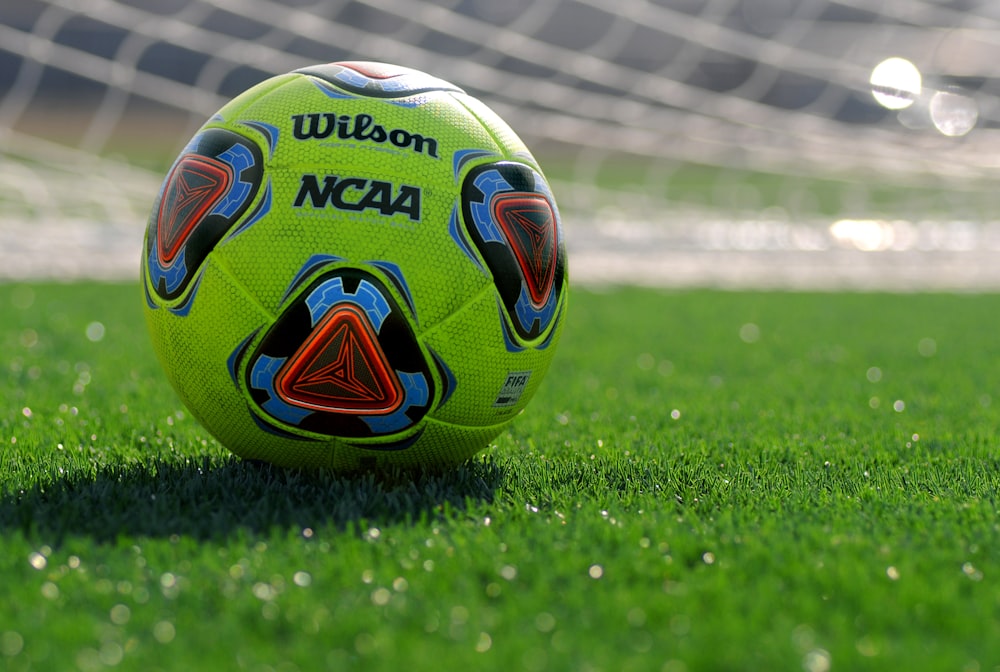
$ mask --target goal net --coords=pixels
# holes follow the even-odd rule
[[[994,56],[1000,37],[1000,10],[989,0],[882,0],[504,0],[16,0],[0,5],[0,278],[63,275],[133,277],[148,210],[168,164],[194,131],[227,100],[266,77],[318,62],[349,59],[398,62],[450,80],[487,102],[525,139],[551,178],[568,230],[574,277],[580,280],[729,285],[1000,287],[1000,265],[988,261],[1000,249],[999,198],[992,184],[1000,160]]]

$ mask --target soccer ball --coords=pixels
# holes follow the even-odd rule
[[[483,449],[527,405],[547,371],[559,338],[567,301],[566,255],[557,204],[538,164],[516,134],[489,107],[452,84],[410,68],[372,62],[343,62],[308,67],[266,80],[233,99],[205,124],[175,160],[153,205],[145,239],[142,269],[146,320],[157,355],[182,402],[219,442],[240,456],[290,467],[365,468],[390,465],[440,467],[459,463]]]

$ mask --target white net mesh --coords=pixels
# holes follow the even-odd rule
[[[678,284],[921,286],[1000,286],[991,256],[1000,246],[1000,226],[993,221],[998,204],[991,183],[1000,155],[996,126],[998,97],[991,62],[1000,38],[1000,8],[986,0],[882,0],[617,0],[612,11],[604,0],[20,0],[0,6],[0,277],[78,274],[133,277],[146,213],[166,165],[195,129],[225,101],[263,78],[320,61],[359,59],[398,62],[452,80],[496,109],[531,146],[552,179],[569,231],[575,279],[623,280]]]

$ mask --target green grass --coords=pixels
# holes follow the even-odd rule
[[[628,289],[574,291],[567,329],[550,377],[526,413],[477,460],[446,474],[340,476],[283,471],[241,463],[208,438],[174,398],[148,346],[137,287],[83,283],[71,285],[0,285],[0,664],[10,670],[420,670],[990,670],[1000,667],[1000,449],[1000,296],[685,292]]]

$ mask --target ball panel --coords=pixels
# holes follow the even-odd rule
[[[414,294],[420,325],[431,325],[442,319],[490,281],[476,268],[463,263],[446,227],[455,207],[455,178],[451,158],[456,148],[485,147],[494,154],[500,151],[484,128],[447,94],[432,94],[420,107],[408,108],[365,97],[332,101],[302,76],[283,87],[278,96],[266,96],[242,108],[239,116],[226,122],[225,127],[250,127],[262,118],[276,130],[272,157],[266,160],[272,201],[266,227],[250,226],[220,246],[219,252],[229,268],[267,308],[275,311],[287,287],[279,275],[259,272],[262,258],[277,267],[299,267],[314,253],[329,253],[357,263],[389,259],[400,266],[413,285],[427,288]],[[386,139],[396,130],[405,131],[396,146]],[[415,141],[403,142],[406,136],[424,138],[420,147]],[[432,146],[437,156],[428,153]]]
[[[369,272],[351,267],[334,267],[315,276],[282,309],[279,317],[256,342],[245,346],[240,376],[259,420],[290,432],[333,437],[395,437],[414,428],[435,402],[437,387],[426,355],[421,349],[412,330],[410,317],[382,279]]]
[[[522,163],[502,161],[478,165],[467,174],[462,185],[463,214],[470,239],[481,255],[492,276],[518,340],[527,344],[545,336],[555,318],[565,278],[565,250],[557,206],[546,181],[539,173]]]
[[[451,97],[469,113],[483,129],[488,130],[493,143],[503,148],[504,158],[520,160],[539,170],[539,166],[524,143],[511,127],[495,112],[479,99],[464,93],[451,93]]]
[[[512,419],[527,405],[547,371],[552,354],[551,348],[559,338],[558,323],[543,348],[524,347],[510,341],[502,326],[504,319],[503,310],[495,291],[485,291],[452,316],[422,335],[424,342],[448,367],[457,382],[454,394],[429,415],[438,420],[467,427],[500,425]]]
[[[183,151],[169,173],[154,204],[145,239],[147,273],[152,282],[152,291],[166,301],[173,301],[182,296],[196,275],[205,258],[250,207],[262,183],[264,170],[262,155],[257,145],[238,134],[224,129],[209,129],[197,134]]]

